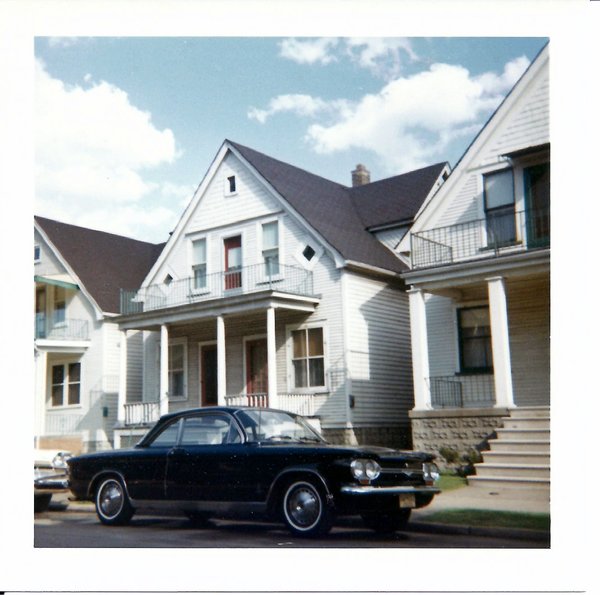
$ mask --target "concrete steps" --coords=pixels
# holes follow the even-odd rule
[[[496,429],[497,438],[489,441],[490,450],[482,452],[483,462],[475,465],[476,474],[468,477],[469,485],[475,486],[491,493],[507,493],[516,494],[520,497],[547,500],[550,494],[550,412],[548,407],[530,407],[512,410],[509,417],[503,419],[503,427]]]

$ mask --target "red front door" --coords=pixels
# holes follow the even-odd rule
[[[239,288],[242,286],[242,278],[241,267],[242,263],[241,242],[241,236],[237,236],[235,237],[224,239],[225,282],[225,289],[228,290]]]
[[[246,341],[246,390],[248,395],[265,395],[258,400],[266,405],[266,396],[268,389],[268,373],[267,350],[267,343],[266,339]],[[249,397],[249,404],[255,404],[257,397]]]

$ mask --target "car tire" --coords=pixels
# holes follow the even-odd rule
[[[379,534],[391,534],[397,531],[406,529],[411,513],[411,509],[402,509],[397,511],[387,512],[372,512],[361,514],[365,526]]]
[[[332,514],[327,505],[323,489],[312,480],[302,479],[291,482],[285,487],[281,501],[281,509],[286,526],[295,536],[312,537],[326,534],[331,529],[332,521]]]
[[[34,494],[34,512],[38,513],[46,511],[49,507],[52,498],[52,494]]]
[[[123,525],[128,523],[134,513],[125,488],[121,480],[115,477],[106,477],[100,481],[96,490],[94,499],[97,514],[99,519],[103,524],[110,525]]]

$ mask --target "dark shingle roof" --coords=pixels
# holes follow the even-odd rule
[[[236,149],[285,200],[346,259],[402,273],[407,268],[393,253],[365,229],[372,225],[386,223],[386,217],[392,217],[390,222],[414,216],[436,180],[435,170],[440,174],[445,163],[353,189],[331,181],[231,141],[226,141]],[[371,217],[369,204],[372,199],[376,206]],[[387,200],[395,205],[386,205]]]
[[[410,223],[447,165],[447,162],[443,162],[416,170],[410,172],[349,189],[350,194],[354,200],[354,204],[366,228],[371,228],[399,222],[406,222]]]
[[[153,244],[109,233],[98,231],[35,216],[35,220],[81,281],[85,288],[104,312],[115,313],[119,312],[120,288],[139,288],[146,275],[164,248],[164,244]]]

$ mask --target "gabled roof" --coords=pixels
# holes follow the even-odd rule
[[[34,221],[56,249],[103,312],[114,313],[119,312],[120,288],[136,288],[140,286],[149,270],[160,254],[165,244],[153,244],[109,233],[94,230],[35,216]]]
[[[368,227],[412,218],[430,192],[446,164],[441,164],[385,180],[368,184],[357,188],[350,188],[301,169],[234,142],[225,141],[231,147],[252,166],[275,191],[347,261],[368,265],[395,272],[403,272],[407,267],[392,252],[367,231]]]

